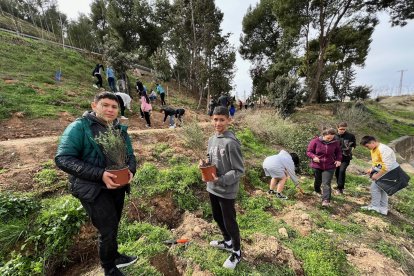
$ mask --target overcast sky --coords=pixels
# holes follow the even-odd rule
[[[401,73],[398,70],[404,70],[402,91],[403,93],[414,92],[414,21],[410,21],[404,28],[396,27],[391,28],[386,15],[383,13],[380,17],[380,23],[376,28],[373,35],[370,50],[364,68],[357,68],[356,85],[369,85],[373,87],[375,93],[396,95],[398,93]],[[241,23],[249,5],[255,6],[258,0],[216,0],[216,4],[224,14],[224,19],[222,25],[223,33],[232,32],[231,42],[237,49],[239,45],[239,39],[242,27]],[[250,94],[252,83],[249,74],[250,63],[247,61],[243,61],[241,57],[237,55],[236,65],[237,69],[234,83],[236,87],[233,94],[237,93],[239,97],[244,98],[244,90],[248,96]],[[90,14],[90,4],[93,0],[58,0],[59,10],[75,20],[80,12]]]

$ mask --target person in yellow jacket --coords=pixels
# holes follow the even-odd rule
[[[366,148],[370,149],[372,162],[372,167],[367,172],[370,176],[373,181],[371,185],[371,205],[361,207],[366,210],[372,210],[384,215],[387,215],[388,211],[388,196],[386,192],[376,183],[382,176],[400,166],[399,165],[396,160],[395,152],[389,147],[377,141],[375,137],[371,136],[364,136],[361,140],[360,144]]]

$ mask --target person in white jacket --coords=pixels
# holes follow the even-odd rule
[[[289,176],[294,183],[298,188],[298,179],[296,175],[295,170],[299,165],[299,156],[295,153],[289,153],[285,150],[281,150],[278,154],[268,157],[264,160],[263,164],[263,168],[266,175],[271,177],[270,185],[268,193],[270,194],[274,194],[277,198],[286,200],[288,197],[282,194],[286,182]]]
[[[118,98],[120,102],[121,115],[121,119],[129,119],[125,116],[124,112],[126,108],[127,109],[131,112],[132,112],[131,105],[132,100],[130,96],[128,94],[120,92],[116,92],[115,94]]]

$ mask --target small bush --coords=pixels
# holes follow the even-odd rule
[[[15,193],[0,193],[0,219],[6,221],[13,218],[20,218],[28,216],[31,213],[39,209],[40,209],[40,205],[38,201],[33,197],[27,195],[23,195]]]
[[[194,121],[184,125],[181,130],[179,134],[181,138],[184,142],[186,147],[191,150],[192,150],[197,159],[202,159],[202,160],[206,159],[207,143],[207,137],[205,137],[203,130],[195,119]]]
[[[33,276],[40,275],[44,275],[44,269],[42,260],[33,260],[33,258],[29,256],[23,256],[14,252],[13,252],[9,261],[7,261],[4,265],[0,267],[0,275],[7,276],[18,276],[35,275]]]
[[[42,169],[42,170],[35,174],[34,178],[35,182],[36,182],[41,185],[50,187],[58,181],[58,175],[56,170],[54,169]]]

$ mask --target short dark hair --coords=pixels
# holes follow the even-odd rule
[[[348,127],[347,123],[345,122],[341,122],[337,125],[338,129],[340,127]]]
[[[299,157],[296,153],[292,152],[290,153],[289,153],[293,161],[296,168],[299,167],[300,161]]]
[[[117,102],[119,107],[119,102],[117,97],[116,94],[112,93],[113,92],[103,91],[105,92],[101,92],[95,95],[94,100],[96,103],[105,98],[113,100]]]
[[[373,136],[365,136],[361,138],[360,144],[363,146],[364,146],[372,141],[377,141],[375,137]]]
[[[222,106],[218,106],[216,107],[215,107],[213,111],[213,115],[223,115],[229,117],[229,111],[227,107]]]
[[[329,135],[334,135],[336,134],[336,130],[333,128],[325,128],[327,129],[323,129],[322,134],[321,132],[322,136]]]

